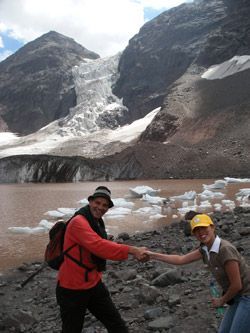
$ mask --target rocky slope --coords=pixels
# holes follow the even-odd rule
[[[142,114],[151,108],[161,105],[161,110],[142,135],[138,144],[131,150],[142,157],[150,146],[152,152],[143,160],[147,165],[145,177],[153,174],[162,177],[220,177],[226,174],[241,176],[249,174],[248,168],[250,148],[249,120],[250,104],[249,90],[250,74],[250,69],[222,78],[210,80],[201,77],[211,65],[219,64],[230,59],[236,55],[250,55],[250,25],[248,17],[250,13],[250,3],[246,1],[212,1],[196,1],[191,4],[186,4],[164,13],[143,26],[138,35],[131,39],[129,45],[122,55],[120,63],[120,77],[115,88],[116,93],[124,96],[124,104],[128,106],[133,117]],[[134,71],[127,71],[127,67],[132,67]]]
[[[104,281],[108,286],[114,301],[127,324],[131,333],[161,332],[176,333],[200,333],[202,327],[202,332],[211,333],[216,332],[221,317],[217,317],[215,310],[211,308],[208,285],[211,279],[210,273],[206,269],[203,264],[199,262],[185,266],[177,267],[154,261],[150,261],[146,263],[139,263],[132,259],[122,262],[109,262],[107,271],[104,275]],[[19,285],[39,267],[40,263],[29,264],[25,263],[20,267],[0,277],[0,299],[1,303],[0,318],[0,331],[4,333],[14,332],[33,333],[52,333],[60,332],[60,320],[55,298],[55,278],[56,272],[46,268],[23,288]],[[185,236],[184,229],[185,223],[181,221],[166,227],[162,230],[155,231],[129,237],[126,233],[119,235],[117,241],[138,246],[146,246],[152,250],[169,253],[184,253],[196,247],[197,243],[193,237]],[[249,209],[237,207],[234,212],[222,213],[217,213],[213,216],[219,236],[232,241],[250,264],[250,251],[249,242],[250,238]],[[89,314],[87,314],[84,332],[89,333],[102,333],[106,332],[99,322]]]
[[[69,112],[69,108],[76,105],[76,95],[73,84],[72,67],[87,59],[96,59],[100,56],[78,44],[72,39],[64,36],[56,32],[52,31],[29,43],[0,63],[0,129],[23,134],[28,134],[37,131],[42,127],[55,120],[66,116]]]

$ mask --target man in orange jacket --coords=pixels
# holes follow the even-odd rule
[[[59,270],[58,277],[58,282],[56,290],[57,301],[60,307],[62,323],[62,333],[81,333],[83,326],[85,313],[87,309],[99,320],[103,323],[109,333],[127,333],[128,330],[118,311],[112,301],[107,289],[102,281],[102,272],[106,267],[106,259],[119,261],[127,259],[130,253],[137,259],[143,261],[146,257],[146,248],[142,248],[116,243],[107,239],[107,235],[102,217],[113,205],[110,190],[104,186],[98,186],[93,195],[88,197],[89,204],[78,211],[69,223],[65,234],[64,243],[64,250],[72,247],[65,258]],[[75,244],[78,246],[71,247]],[[79,261],[81,265],[77,264]]]

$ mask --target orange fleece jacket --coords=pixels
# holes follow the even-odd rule
[[[86,218],[81,215],[78,215],[70,221],[65,234],[64,245],[64,250],[76,243],[82,247],[83,260],[82,261],[85,265],[93,270],[88,273],[88,281],[85,281],[85,272],[86,270],[78,265],[66,256],[64,256],[64,261],[59,270],[57,278],[61,287],[65,288],[78,290],[83,289],[88,289],[94,287],[99,282],[102,277],[102,272],[98,272],[96,269],[96,265],[91,261],[91,253],[104,259],[114,260],[118,261],[128,259],[128,246],[123,244],[119,244],[102,238],[91,228]],[[79,247],[75,245],[69,252],[70,255],[80,261],[80,254]]]

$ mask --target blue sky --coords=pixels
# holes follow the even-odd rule
[[[0,0],[0,62],[28,42],[37,38],[48,31],[53,30],[72,38],[79,43],[90,50],[95,52],[102,56],[108,56],[113,55],[125,48],[130,38],[134,36],[145,22],[153,18],[168,9],[179,5],[184,2],[189,2],[193,0],[95,0]]]

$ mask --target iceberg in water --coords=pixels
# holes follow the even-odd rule
[[[149,220],[155,220],[165,217],[165,215],[159,214],[153,214],[155,215],[150,215],[149,218]]]
[[[150,215],[157,214],[161,214],[161,207],[156,205],[151,206],[153,207],[142,207],[134,211],[133,213],[137,214],[141,214],[145,215],[144,214],[148,215],[149,213],[149,215],[152,214]]]
[[[127,199],[121,198],[114,198],[116,199],[112,199],[115,208],[120,207],[128,208],[132,209],[134,205],[134,203],[126,200]],[[114,209],[113,207],[112,209]]]
[[[59,210],[57,211],[65,215],[66,216],[71,216],[75,214],[73,213],[75,213],[77,209],[75,208],[60,208],[56,209]]]
[[[153,195],[154,195],[160,191],[159,189],[156,190],[148,186],[137,186],[134,188],[129,188],[130,194],[135,198],[142,198],[144,194]]]
[[[224,189],[227,184],[228,183],[224,180],[216,180],[213,184],[209,185],[203,184],[204,191],[205,190],[221,189]]]
[[[197,195],[195,191],[187,191],[189,192],[185,192],[183,195],[175,196],[170,197],[171,200],[194,200],[196,199],[196,195]]]
[[[197,195],[199,196],[201,200],[216,199],[220,199],[224,197],[226,195],[220,192],[214,192],[209,190],[205,190],[201,193]]]
[[[187,206],[178,208],[177,209],[178,212],[181,216],[182,217],[188,212],[191,210],[197,211],[195,210],[197,210],[197,206]]]
[[[118,215],[126,215],[131,214],[131,210],[130,208],[122,207],[116,207],[118,208],[113,208],[109,210],[108,211],[105,215],[105,217],[108,217]]]
[[[51,229],[54,224],[55,223],[50,222],[46,220],[41,220],[38,225],[39,226],[33,227],[9,227],[8,230],[13,233],[24,234],[38,234],[42,233],[47,232]]]
[[[149,202],[151,204],[162,204],[163,202],[166,198],[161,197],[157,196],[152,196],[148,194],[144,194],[141,200]]]
[[[88,199],[84,198],[85,199],[81,199],[81,200],[77,202],[82,205],[87,205],[88,203]]]
[[[65,215],[65,213],[60,212],[57,210],[51,210],[53,211],[48,211],[45,213],[44,214],[44,215],[48,215],[52,217],[58,218],[66,216]]]
[[[237,183],[250,182],[250,178],[242,178],[244,179],[236,178],[224,177],[224,178],[227,182],[228,183]]]
[[[37,234],[47,231],[42,227],[33,227],[35,228],[27,227],[10,227],[7,229],[13,233],[24,234]]]

